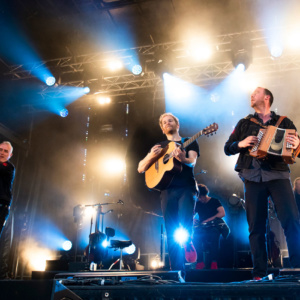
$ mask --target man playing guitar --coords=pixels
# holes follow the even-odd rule
[[[194,168],[197,159],[200,154],[197,141],[194,141],[184,149],[177,147],[173,150],[172,157],[181,164],[182,168],[181,172],[175,174],[169,185],[161,190],[161,205],[164,218],[167,235],[168,248],[170,261],[171,270],[184,270],[184,256],[181,247],[174,240],[174,232],[180,226],[187,230],[189,234],[189,238],[187,242],[184,246],[185,252],[185,259],[189,262],[195,262],[197,259],[197,255],[191,239],[193,228],[193,215],[195,203],[197,199],[197,188],[194,176]],[[139,174],[145,172],[150,166],[155,158],[159,156],[162,150],[171,142],[175,142],[181,146],[187,139],[182,138],[179,134],[179,119],[170,113],[166,113],[160,116],[159,123],[163,133],[167,136],[167,140],[153,146],[144,159],[139,162],[138,169]]]

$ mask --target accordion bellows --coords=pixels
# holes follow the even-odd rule
[[[259,142],[250,149],[250,155],[259,159],[265,158],[268,154],[270,155],[281,156],[284,162],[288,164],[294,164],[298,153],[290,147],[293,146],[287,142],[287,136],[292,135],[296,135],[296,131],[293,129],[285,129],[279,128],[275,126],[269,126],[265,129],[260,129],[260,130],[257,136]]]

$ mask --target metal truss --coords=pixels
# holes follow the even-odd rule
[[[211,85],[225,78],[232,72],[234,68],[228,54],[231,53],[231,44],[233,39],[243,37],[249,38],[252,44],[253,52],[253,60],[251,66],[247,72],[251,74],[260,75],[279,76],[284,72],[300,69],[300,54],[285,54],[276,60],[272,60],[270,56],[265,42],[266,34],[266,30],[258,30],[254,31],[242,32],[216,36],[212,42],[215,50],[213,62],[209,63],[200,63],[193,65],[186,63],[187,54],[185,49],[186,41],[174,42],[143,46],[130,49],[123,49],[114,51],[68,57],[39,62],[29,65],[19,65],[9,66],[9,71],[5,74],[16,80],[33,78],[33,71],[45,66],[55,73],[60,75],[61,79],[58,86],[54,88],[43,87],[41,94],[45,96],[58,97],[64,94],[64,86],[83,87],[87,85],[94,85],[96,94],[116,95],[133,94],[141,91],[155,88],[159,90],[162,86],[162,79],[152,70],[146,70],[142,76],[136,76],[129,72],[121,74],[111,75],[105,71],[106,64],[112,57],[122,59],[125,63],[130,63],[133,53],[137,53],[141,56],[148,58],[153,56],[156,52],[163,50],[171,51],[175,58],[174,71],[174,75],[184,80],[200,86],[204,86]],[[97,72],[89,72],[88,66],[98,67]],[[98,75],[102,72],[102,76]]]

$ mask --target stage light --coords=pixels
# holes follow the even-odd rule
[[[183,245],[186,241],[187,243],[187,241],[189,237],[188,231],[185,229],[181,227],[179,228],[175,231],[174,236],[175,241],[181,245]]]
[[[152,269],[162,268],[164,265],[164,263],[159,260],[161,259],[157,258],[153,258],[150,264],[150,265]]]
[[[130,255],[134,253],[136,250],[136,246],[133,244],[128,247],[124,248],[124,252]]]
[[[84,216],[89,217],[87,218],[91,218],[94,214],[96,211],[94,207],[92,206],[86,206],[84,210]]]
[[[296,28],[287,34],[287,45],[290,49],[295,50],[296,50],[300,49],[300,28]]]
[[[124,171],[126,167],[124,160],[116,158],[110,158],[112,159],[107,159],[107,160],[103,162],[103,169],[106,174],[118,174]]]
[[[67,117],[68,115],[68,110],[67,109],[64,109],[60,110],[60,116],[63,117]]]
[[[237,70],[242,72],[246,70],[249,66],[252,61],[252,46],[251,41],[245,38],[237,37],[238,38],[232,40],[231,45],[232,48],[231,52],[231,56],[233,65]]]
[[[111,102],[111,98],[110,97],[98,96],[97,98],[97,102],[101,105],[108,104]]]
[[[48,76],[46,79],[46,84],[49,86],[53,86],[55,84],[56,80],[54,76]]]
[[[198,61],[202,61],[206,60],[210,58],[212,54],[212,49],[210,45],[203,41],[198,41],[194,40],[190,42],[189,43],[189,44],[187,52],[191,57]]]
[[[143,69],[141,65],[137,64],[136,64],[134,65],[133,65],[131,70],[134,75],[138,75],[142,74]]]
[[[34,247],[28,247],[22,255],[24,258],[28,263],[31,269],[35,271],[45,271],[46,265],[46,261],[50,259],[53,259],[53,253],[50,252],[50,250],[41,248],[36,246],[32,246]]]
[[[69,251],[72,247],[72,242],[68,240],[66,241],[64,241],[62,247],[63,250],[65,251]]]
[[[246,69],[246,65],[243,63],[239,63],[239,64],[235,66],[236,70],[240,72],[244,72]]]
[[[88,87],[84,87],[83,91],[86,95],[87,94],[90,92],[90,88]]]
[[[112,60],[108,62],[108,68],[112,71],[116,71],[122,69],[123,65],[123,63],[119,60]]]
[[[271,55],[273,58],[277,58],[281,56],[283,51],[283,48],[279,45],[272,45],[270,51]]]
[[[104,240],[102,243],[102,246],[105,248],[107,248],[110,244],[108,240]]]
[[[164,49],[160,49],[154,53],[153,60],[147,64],[149,68],[149,69],[153,70],[154,73],[160,77],[163,78],[164,74],[167,73],[172,74],[174,70],[172,53],[169,51]]]

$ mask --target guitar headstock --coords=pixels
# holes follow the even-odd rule
[[[207,135],[207,136],[211,134],[212,134],[218,130],[218,124],[216,123],[214,123],[210,125],[203,129],[203,134]]]

